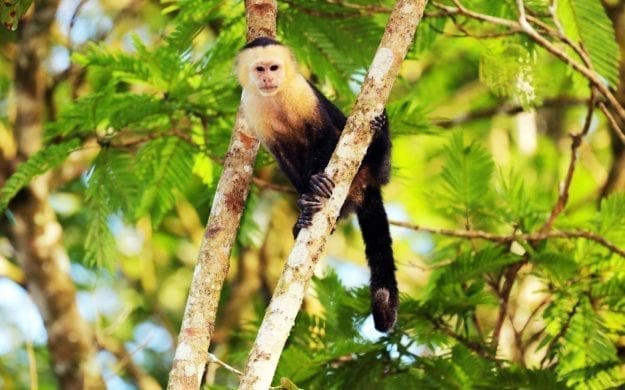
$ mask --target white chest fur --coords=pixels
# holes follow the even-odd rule
[[[298,136],[292,132],[304,131],[304,124],[314,122],[318,115],[317,106],[317,99],[313,90],[301,76],[291,81],[289,88],[285,88],[273,96],[262,96],[246,89],[243,90],[242,103],[245,119],[264,145],[272,142],[277,137]]]

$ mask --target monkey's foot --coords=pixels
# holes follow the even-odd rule
[[[388,126],[388,118],[386,112],[386,110],[383,110],[382,114],[378,115],[374,119],[370,121],[371,128],[374,133],[378,133],[382,132],[385,127]]]
[[[298,199],[297,204],[298,207],[301,211],[297,221],[293,228],[293,234],[296,238],[301,229],[306,228],[312,225],[312,221],[313,217],[322,207],[325,199],[310,193],[305,193]]]
[[[381,332],[389,332],[395,324],[397,316],[398,297],[398,293],[397,289],[390,289],[385,287],[381,287],[374,290],[372,289],[371,305],[375,328]]]
[[[309,187],[312,194],[321,197],[326,198],[330,198],[335,185],[334,183],[325,173],[321,172],[314,175],[310,177]]]

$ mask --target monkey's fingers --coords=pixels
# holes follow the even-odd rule
[[[306,213],[313,214],[321,209],[324,203],[314,195],[308,194],[304,194],[299,198],[297,202],[297,206],[301,211],[302,213]]]
[[[382,131],[388,124],[388,119],[385,109],[381,114],[377,116],[372,120],[370,121],[371,129],[375,132],[377,133]]]
[[[312,220],[314,213],[305,212],[301,212],[299,216],[297,221],[293,228],[293,232],[294,238],[297,238],[297,236],[300,230],[311,226],[312,224]]]
[[[325,173],[321,172],[314,175],[310,178],[309,186],[313,194],[322,197],[326,198],[330,198],[335,185],[334,183]]]

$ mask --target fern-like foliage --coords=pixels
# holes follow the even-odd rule
[[[72,139],[68,141],[51,145],[42,149],[33,155],[27,160],[19,165],[15,171],[0,190],[0,211],[4,210],[7,206],[9,202],[17,193],[21,189],[27,185],[34,178],[48,171],[57,167],[64,162],[68,155],[79,148],[81,144],[80,139]]]
[[[136,218],[150,213],[154,225],[158,225],[163,217],[175,204],[177,194],[185,192],[192,174],[193,161],[192,154],[193,150],[189,144],[177,138],[162,138],[146,143],[138,152],[136,163],[136,168],[139,181],[142,185],[139,190],[140,194],[135,211]]]
[[[282,12],[279,21],[279,31],[284,40],[294,51],[297,58],[310,67],[313,74],[320,78],[320,82],[328,81],[336,88],[340,95],[349,97],[353,96],[352,81],[360,82],[375,53],[375,46],[371,46],[369,42],[376,42],[383,28],[371,18],[350,18],[338,19],[336,23],[329,23],[326,17],[315,17],[299,12],[297,7],[289,7]],[[337,12],[341,13],[353,14],[354,11],[331,5],[320,5],[322,14],[326,11],[330,16]],[[297,1],[293,3],[305,8],[309,6],[309,2]],[[335,39],[338,35],[342,39]]]
[[[619,84],[619,65],[620,55],[611,21],[608,17],[601,2],[594,0],[563,0],[556,3],[558,7],[557,14],[568,36],[575,41],[580,42],[588,53],[593,67],[599,74],[607,79],[613,87]]]
[[[465,225],[470,226],[477,217],[485,215],[492,207],[490,185],[491,179],[494,169],[494,164],[490,155],[484,147],[475,142],[465,144],[462,132],[455,132],[451,138],[449,143],[443,150],[445,163],[441,175],[443,182],[442,188],[439,192],[440,198],[444,199],[450,210],[451,214],[461,218]]]
[[[621,370],[616,369],[619,361],[616,354],[616,349],[613,343],[609,338],[602,320],[594,310],[588,298],[583,298],[571,320],[560,347],[559,363],[557,369],[559,377],[565,380],[569,386],[581,386],[589,388],[612,388],[625,384],[625,376]]]
[[[118,164],[111,164],[115,159],[111,150],[104,149],[94,161],[86,180],[85,202],[88,224],[85,241],[85,262],[90,265],[107,266],[114,264],[117,256],[116,243],[109,227],[109,220],[117,210],[122,193],[119,197],[115,191],[124,185],[117,185],[116,176]]]

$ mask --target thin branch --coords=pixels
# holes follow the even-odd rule
[[[208,358],[207,353],[213,333],[221,291],[229,268],[229,257],[234,243],[252,178],[254,164],[259,147],[259,140],[251,135],[241,111],[239,109],[229,148],[224,161],[224,169],[220,178],[198,256],[183,317],[174,359],[168,382],[168,389],[199,389]],[[275,0],[246,0],[247,41],[263,36],[275,36],[277,5]]]
[[[478,13],[464,7],[459,0],[453,0],[456,7],[447,6],[433,1],[434,6],[440,9],[449,15],[462,15],[480,21],[507,28],[514,31],[519,30],[537,43],[550,53],[570,66],[589,80],[593,86],[602,94],[621,120],[625,121],[625,110],[620,104],[615,96],[604,82],[602,77],[598,75],[595,71],[587,66],[576,61],[565,52],[559,49],[552,43],[535,30],[533,26],[529,23],[524,11],[519,10],[520,17],[518,22],[511,20]],[[517,0],[517,5],[523,1]]]
[[[208,353],[208,361],[211,363],[215,363],[236,375],[240,377],[243,376],[243,372],[231,366],[219,359],[213,354],[212,353]]]
[[[625,133],[622,128],[609,110],[606,106],[604,102],[598,102],[599,106],[601,110],[604,114],[610,123],[612,128],[613,128],[615,133],[624,145],[625,143]]]
[[[487,349],[484,344],[477,342],[471,340],[453,331],[444,321],[429,316],[425,316],[432,324],[436,329],[442,332],[447,336],[455,340],[469,349],[473,351],[480,356],[486,359],[491,360],[495,360],[495,358]]]
[[[279,192],[296,194],[297,192],[293,187],[284,185],[276,184],[257,177],[256,176],[252,178],[253,183],[259,187]]]
[[[360,12],[369,14],[376,13],[390,14],[392,11],[392,9],[387,7],[372,5],[367,5],[350,3],[346,1],[340,0],[326,0],[326,3],[339,5],[343,7],[357,10]]]
[[[558,199],[552,210],[548,219],[540,230],[542,232],[547,232],[551,230],[556,218],[559,216],[566,206],[569,196],[569,191],[575,170],[578,157],[578,151],[582,143],[582,141],[589,131],[595,106],[595,98],[594,89],[591,88],[591,96],[589,100],[587,112],[584,124],[582,129],[579,133],[571,135],[572,140],[571,145],[571,155],[565,179],[560,188]]]
[[[442,128],[449,128],[471,122],[490,118],[495,115],[514,115],[519,113],[525,111],[524,107],[520,105],[514,105],[507,103],[501,105],[490,107],[477,109],[450,119],[442,119],[434,122],[435,125]],[[562,97],[558,98],[548,99],[543,102],[540,108],[556,108],[580,105],[586,103],[586,100],[580,99],[573,97]]]
[[[601,245],[625,259],[625,250],[598,234],[593,232],[581,230],[571,231],[555,231],[531,233],[504,235],[495,234],[479,230],[460,230],[426,227],[408,222],[394,221],[389,221],[389,223],[395,226],[402,227],[417,231],[425,232],[433,234],[468,239],[481,239],[502,244],[516,241],[537,242],[550,238],[561,239],[587,239]]]
[[[507,268],[504,274],[505,279],[503,285],[498,292],[500,304],[500,308],[496,323],[494,327],[493,333],[492,346],[495,351],[498,349],[501,333],[505,319],[508,314],[508,308],[510,295],[517,275],[522,266],[526,264],[527,260],[525,256],[523,260],[509,266]]]

